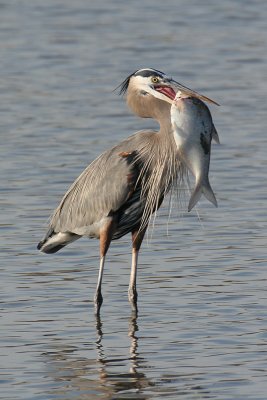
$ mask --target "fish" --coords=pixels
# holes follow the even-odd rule
[[[216,207],[218,206],[216,198],[209,181],[209,171],[211,148],[211,143],[212,139],[219,144],[219,137],[216,129],[214,125],[210,111],[206,104],[198,98],[186,95],[184,92],[178,91],[171,107],[171,120],[174,138],[181,161],[191,172],[195,178],[195,185],[190,198],[188,206],[188,213],[192,210],[199,200],[202,194]]]

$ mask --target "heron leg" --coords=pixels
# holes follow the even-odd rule
[[[132,261],[130,279],[128,294],[129,301],[131,304],[133,311],[137,312],[138,311],[137,304],[137,298],[138,296],[136,286],[137,269],[138,259],[138,255],[146,230],[146,228],[140,231],[139,229],[132,232]]]
[[[94,298],[95,310],[95,314],[98,315],[99,315],[100,309],[103,302],[103,297],[101,291],[101,287],[103,274],[104,268],[105,256],[104,256],[100,258],[100,265],[98,278],[95,296]]]
[[[101,228],[100,235],[100,265],[98,278],[96,290],[94,299],[95,309],[95,314],[99,316],[101,306],[103,302],[103,297],[101,292],[101,288],[104,269],[105,257],[109,247],[111,241],[115,226],[115,220],[111,217],[108,222],[102,230]]]

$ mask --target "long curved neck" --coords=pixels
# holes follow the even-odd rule
[[[164,133],[171,132],[171,120],[170,111],[171,105],[164,101],[156,98],[149,94],[147,95],[142,95],[138,89],[134,87],[129,87],[127,94],[127,103],[130,109],[137,115],[142,118],[150,118],[154,119],[159,123],[160,127],[160,133]]]
[[[160,128],[159,132],[161,135],[173,136],[173,132],[170,114],[170,106],[169,104],[162,101],[163,103],[167,105],[167,107],[163,107],[165,108],[161,110],[162,112],[158,114],[159,116],[160,117],[156,119],[160,126]]]

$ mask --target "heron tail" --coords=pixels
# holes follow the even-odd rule
[[[80,238],[80,236],[70,232],[66,232],[62,233],[62,232],[55,233],[54,231],[50,230],[49,230],[47,234],[43,240],[38,243],[37,248],[39,250],[47,254],[51,254],[55,253],[64,247],[68,244]]]

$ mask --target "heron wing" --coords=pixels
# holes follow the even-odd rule
[[[133,161],[135,156],[135,150],[132,150],[131,141],[128,140],[101,155],[86,168],[69,189],[51,218],[50,227],[55,232],[71,232],[80,235],[85,235],[89,227],[100,222],[102,218],[119,209],[129,198],[133,194],[136,181],[138,178],[138,169]]]

